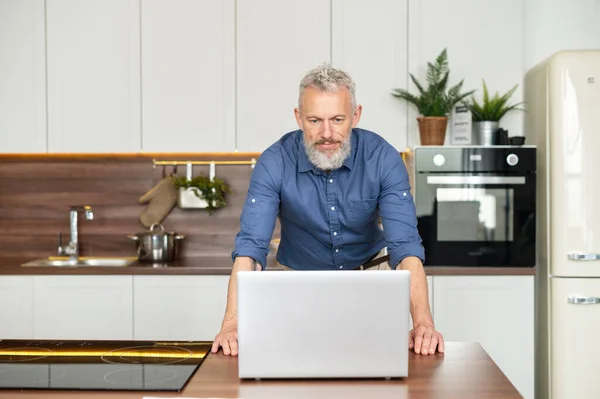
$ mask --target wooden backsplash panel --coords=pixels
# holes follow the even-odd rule
[[[157,166],[153,169],[152,156],[72,156],[36,156],[26,157],[0,156],[0,257],[11,256],[34,258],[57,255],[58,233],[63,233],[63,244],[69,241],[69,209],[71,205],[91,205],[94,212],[94,220],[88,221],[80,217],[79,226],[81,256],[118,256],[135,254],[135,243],[126,236],[147,230],[138,218],[148,205],[138,203],[139,198],[162,179],[164,173],[185,176],[185,166]],[[216,175],[227,181],[232,190],[227,198],[228,206],[210,215],[204,210],[185,210],[175,207],[163,222],[165,229],[186,235],[181,246],[181,258],[223,257],[223,267],[231,264],[230,256],[239,227],[239,219],[252,171],[251,165],[217,165]],[[249,160],[253,156],[243,157],[233,154],[218,156],[168,156],[158,158],[166,160]],[[208,175],[209,167],[204,165],[194,165],[194,175],[201,173]],[[278,236],[278,225],[273,237]]]

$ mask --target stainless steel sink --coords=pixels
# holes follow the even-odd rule
[[[67,257],[47,257],[49,258],[38,259],[22,264],[23,267],[126,267],[137,261],[137,257],[80,257],[76,260],[72,260]]]

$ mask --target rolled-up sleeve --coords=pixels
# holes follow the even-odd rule
[[[266,269],[267,257],[269,250],[269,243],[272,237],[279,211],[281,182],[283,174],[283,167],[280,152],[275,147],[269,147],[258,159],[252,174],[247,195],[242,210],[240,221],[240,229],[235,238],[235,247],[232,253],[232,260],[239,256],[251,257],[262,265],[262,269]]]
[[[379,205],[379,209],[386,238],[388,251],[390,255],[390,265],[393,270],[405,257],[414,256],[425,262],[425,255],[421,238],[418,231],[415,204],[410,189],[410,182],[406,167],[400,155],[391,145],[383,154],[380,172],[381,180],[381,191]]]

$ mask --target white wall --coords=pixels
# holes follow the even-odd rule
[[[600,0],[525,0],[525,72],[557,51],[569,49],[600,49]]]
[[[523,0],[486,1],[476,0],[416,0],[410,2],[409,25],[409,71],[424,80],[428,61],[433,61],[443,48],[447,47],[450,73],[449,84],[453,85],[464,79],[463,91],[477,90],[475,97],[480,100],[483,92],[482,78],[490,91],[504,93],[518,83],[519,87],[512,98],[512,102],[522,102],[523,62],[524,49],[523,44]],[[508,130],[510,136],[523,134],[523,116],[521,111],[505,116],[500,125]],[[409,108],[409,136],[408,141],[410,146],[419,144],[418,129],[416,119],[417,113],[414,108]],[[449,134],[445,143],[449,143]]]
[[[504,92],[516,84],[521,85],[512,100],[521,102],[523,74],[536,63],[559,49],[600,47],[600,0],[507,0],[503,1],[457,0],[323,0],[214,0],[206,1],[108,0],[0,0],[0,153],[11,152],[259,152],[296,125],[293,116],[299,80],[308,69],[324,61],[347,70],[356,79],[358,100],[365,108],[360,126],[378,132],[400,150],[419,143],[415,109],[390,94],[393,87],[415,88],[408,76],[409,72],[424,80],[426,66],[444,47],[448,48],[452,84],[464,78],[464,89],[480,89],[483,77],[492,91]],[[512,135],[523,135],[523,113],[511,113],[500,123]]]

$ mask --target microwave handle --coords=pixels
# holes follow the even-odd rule
[[[453,175],[433,176],[427,176],[427,184],[445,184],[449,185],[464,184],[470,184],[474,185],[478,184],[499,185],[503,185],[510,184],[514,185],[519,184],[525,184],[526,180],[524,176],[475,176]]]

